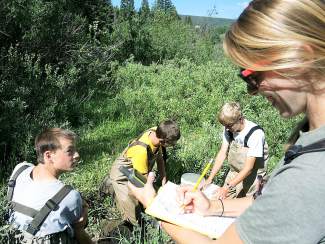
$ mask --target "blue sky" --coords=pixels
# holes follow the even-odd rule
[[[248,5],[249,1],[247,0],[172,0],[172,1],[176,8],[179,14],[201,16],[209,16],[223,18],[227,18],[236,19],[240,14],[244,8]],[[141,5],[142,0],[135,0],[135,6],[137,10]],[[120,0],[112,0],[113,5],[118,6],[120,5]],[[152,6],[155,0],[148,0],[150,6]]]

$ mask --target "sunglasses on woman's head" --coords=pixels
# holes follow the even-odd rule
[[[245,69],[241,68],[239,74],[238,74],[240,78],[246,82],[247,86],[247,92],[251,95],[256,95],[258,91],[260,85],[262,81],[261,72],[256,71],[248,69]]]

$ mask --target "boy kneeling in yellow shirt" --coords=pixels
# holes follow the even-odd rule
[[[109,193],[111,189],[118,208],[122,215],[124,220],[129,222],[134,225],[136,225],[140,219],[141,211],[141,207],[138,202],[129,191],[127,184],[128,180],[126,176],[121,173],[119,169],[122,166],[135,169],[146,177],[150,171],[151,171],[156,161],[157,163],[158,172],[163,185],[167,182],[165,169],[166,153],[166,147],[175,145],[180,136],[180,130],[176,122],[171,120],[167,120],[162,122],[156,127],[151,128],[142,133],[139,137],[134,140],[124,149],[122,153],[114,162],[111,169],[110,174],[105,177],[100,189],[102,193]]]

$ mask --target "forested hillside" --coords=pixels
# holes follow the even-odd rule
[[[210,17],[198,16],[184,15],[180,15],[181,19],[185,21],[185,22],[189,22],[193,24],[194,26],[198,26],[202,27],[206,26],[210,28],[220,27],[224,26],[228,27],[230,25],[235,21],[231,19],[222,18]]]
[[[154,126],[160,121],[168,118],[175,119],[180,125],[182,137],[177,146],[169,151],[167,171],[170,180],[178,183],[183,172],[200,172],[207,159],[214,157],[221,143],[221,126],[216,119],[216,113],[225,101],[239,101],[246,117],[260,124],[265,130],[270,150],[270,171],[274,168],[294,122],[285,123],[263,98],[247,96],[245,85],[237,78],[237,69],[224,57],[220,37],[228,27],[197,28],[187,21],[181,19],[171,1],[158,1],[151,9],[147,0],[143,0],[141,8],[136,11],[132,0],[122,0],[120,7],[113,7],[109,0],[80,1],[9,0],[0,2],[0,43],[1,47],[0,94],[1,103],[0,124],[0,173],[1,177],[0,232],[5,232],[4,218],[6,181],[15,165],[24,160],[35,163],[33,139],[42,128],[55,126],[69,128],[77,132],[80,137],[79,148],[82,160],[75,172],[64,177],[65,181],[77,188],[90,203],[90,219],[88,230],[93,236],[97,236],[101,220],[105,218],[115,218],[119,215],[110,199],[103,200],[98,197],[98,186],[114,160],[129,141],[145,129]],[[155,231],[146,237],[152,243],[157,243]],[[135,231],[131,239],[119,235],[123,241],[137,240],[138,235]]]

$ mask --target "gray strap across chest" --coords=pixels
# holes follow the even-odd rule
[[[15,186],[17,177],[26,169],[30,167],[30,165],[23,165],[22,167],[18,168],[18,169],[15,173],[10,179],[8,183],[8,187],[7,198],[8,202],[10,202],[12,200],[14,188]]]
[[[30,166],[25,164],[24,166],[20,167],[11,178],[8,185],[9,186],[7,196],[9,202],[9,206],[12,210],[23,214],[32,217],[33,219],[26,229],[27,232],[34,235],[38,232],[41,226],[51,211],[58,209],[60,203],[64,198],[73,188],[68,185],[63,186],[52,198],[48,200],[45,204],[39,211],[19,203],[12,201],[13,194],[15,185],[16,184],[16,180],[20,173],[21,173]]]
[[[28,232],[34,235],[38,232],[42,224],[52,210],[57,210],[59,206],[59,204],[63,199],[72,189],[72,187],[68,185],[65,185],[54,196],[45,203],[45,204],[36,215],[31,222],[26,230]]]

